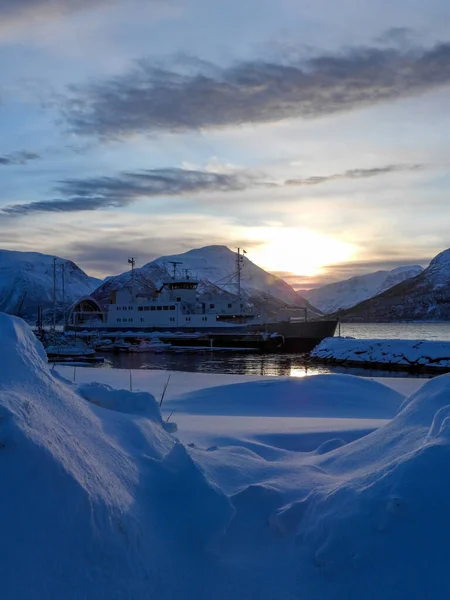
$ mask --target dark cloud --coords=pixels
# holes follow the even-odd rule
[[[39,211],[52,212],[67,212],[93,210],[125,206],[139,199],[166,196],[181,196],[191,193],[242,190],[249,186],[251,179],[244,174],[226,174],[173,168],[142,171],[137,173],[124,173],[118,177],[105,177],[75,180],[71,179],[62,181],[58,187],[60,198],[25,204],[12,205],[4,208],[3,212],[7,214],[21,215]]]
[[[380,44],[384,46],[397,46],[401,48],[409,47],[410,48],[417,47],[419,40],[416,32],[410,28],[404,27],[393,27],[382,33],[376,40]]]
[[[24,215],[36,212],[69,212],[98,210],[126,206],[140,199],[169,196],[177,197],[204,192],[235,192],[257,187],[264,188],[281,188],[296,185],[300,186],[317,185],[331,181],[351,179],[363,179],[395,172],[414,171],[424,167],[420,165],[391,165],[383,167],[368,169],[356,169],[333,175],[290,180],[280,183],[275,183],[259,174],[242,171],[231,173],[220,173],[172,168],[148,170],[134,173],[128,172],[115,177],[105,177],[63,180],[57,187],[58,198],[30,203],[7,206],[1,210],[0,214],[13,216]]]
[[[0,0],[0,19],[19,18],[29,15],[43,14],[48,15],[58,15],[75,12],[107,3],[107,0]]]
[[[20,165],[24,165],[28,162],[36,160],[40,158],[38,154],[28,151],[22,151],[4,155],[0,155],[0,166]]]
[[[226,68],[193,62],[190,69],[186,63],[170,68],[160,67],[150,60],[143,60],[136,63],[130,72],[122,76],[84,86],[73,86],[63,104],[63,113],[71,129],[79,134],[109,137],[121,137],[131,134],[164,131],[179,132],[189,130],[252,123],[274,122],[294,117],[313,118],[372,105],[385,101],[423,93],[450,84],[450,43],[441,43],[429,48],[420,48],[397,44],[404,30],[390,33],[384,46],[360,47],[289,63],[261,61],[245,62]],[[387,43],[394,36],[397,43]]]
[[[300,179],[293,179],[285,181],[285,185],[305,186],[318,185],[332,181],[365,179],[391,173],[410,171],[416,171],[424,168],[424,165],[414,164],[409,165],[390,165],[382,167],[363,169],[356,169],[348,170],[343,173],[323,176],[316,176]]]

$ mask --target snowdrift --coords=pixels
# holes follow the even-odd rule
[[[373,367],[382,367],[391,366],[403,369],[442,372],[450,370],[450,342],[445,341],[385,339],[359,339],[334,337],[323,340],[310,354],[311,358],[315,360],[337,364],[366,365]]]
[[[398,396],[389,400],[399,408],[389,424],[347,445],[335,439],[311,452],[275,451],[269,460],[243,448],[187,448],[164,430],[158,408],[152,396],[117,392],[106,386],[84,386],[81,391],[49,370],[42,348],[23,321],[0,313],[0,476],[3,484],[0,499],[0,526],[4,545],[0,563],[1,599],[190,599],[235,599],[288,600],[306,598],[384,600],[446,598],[450,593],[447,545],[450,534],[448,466],[450,462],[450,376],[436,377],[400,405]],[[346,385],[352,402],[357,402],[357,387],[362,405],[366,394],[372,410],[383,391],[344,377],[327,385],[340,390],[334,402],[344,400]],[[294,403],[289,394],[310,387],[311,401],[324,406],[319,382],[296,388],[282,387],[277,392],[286,415]],[[224,392],[218,389],[218,405],[226,406]],[[253,411],[258,399],[248,399],[246,411]],[[186,397],[186,410],[194,408],[195,398]],[[260,400],[266,409],[262,386]]]
[[[165,403],[165,408],[180,412],[187,412],[192,414],[289,417],[373,418],[378,419],[393,418],[404,398],[401,394],[374,381],[348,375],[318,375],[311,377],[250,382],[210,388],[188,393]]]
[[[90,393],[110,405],[107,410],[84,400],[74,388],[49,372],[44,350],[24,321],[0,313],[0,329],[2,340],[0,348],[0,478],[3,483],[0,498],[0,526],[4,548],[0,563],[1,599],[46,599],[183,597],[184,581],[191,577],[189,568],[195,568],[195,559],[188,560],[187,547],[202,547],[223,531],[232,511],[229,500],[206,480],[185,449],[163,430],[157,405],[149,394],[147,399],[151,406],[143,415],[112,411],[118,399],[106,400],[108,389]],[[180,579],[169,576],[176,568]],[[136,402],[129,411],[136,414]],[[125,398],[120,407],[124,411]]]

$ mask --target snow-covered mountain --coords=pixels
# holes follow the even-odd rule
[[[339,312],[339,316],[347,320],[372,321],[423,320],[450,320],[450,248],[438,254],[431,262],[429,266],[418,275],[390,288],[386,291],[349,309]]]
[[[170,262],[176,262],[183,263],[177,266],[178,272],[182,273],[187,269],[191,277],[200,279],[199,290],[200,295],[205,296],[212,294],[237,294],[236,277],[232,277],[236,270],[236,262],[237,254],[225,246],[214,245],[192,250],[182,254],[161,257],[135,270],[135,285],[144,292],[152,293],[161,286],[162,281],[170,277],[173,267]],[[281,279],[265,271],[253,263],[244,254],[241,276],[241,288],[242,296],[250,302],[281,306],[286,305],[300,307],[307,306],[312,311],[316,310],[287,283]],[[131,283],[131,272],[127,271],[116,277],[107,279],[96,291],[94,295],[100,303],[106,303],[111,292]]]
[[[45,310],[53,306],[53,256],[39,253],[0,250],[0,311],[22,316],[29,319],[35,318],[39,305]],[[76,265],[72,261],[57,257],[56,284],[58,308],[62,309],[62,265],[64,264],[64,276],[66,307],[79,298],[90,294],[99,285],[100,281],[90,277]]]
[[[402,266],[389,271],[382,270],[364,275],[356,276],[346,280],[329,284],[319,288],[303,292],[304,296],[315,306],[325,313],[330,313],[349,308],[358,304],[381,293],[410,278],[415,277],[423,271],[422,267],[418,265],[411,266]]]

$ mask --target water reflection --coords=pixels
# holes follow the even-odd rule
[[[110,367],[122,369],[160,369],[172,371],[177,371],[268,376],[283,376],[304,377],[312,375],[331,373],[343,373],[371,377],[410,377],[406,372],[396,371],[355,368],[321,365],[312,365],[307,362],[306,355],[298,354],[275,354],[271,355],[251,354],[237,354],[211,353],[203,354],[199,352],[194,354],[148,354],[124,353],[105,355],[105,367]],[[425,379],[430,375],[423,375]]]

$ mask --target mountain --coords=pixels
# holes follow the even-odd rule
[[[431,262],[429,266],[418,275],[401,283],[374,297],[344,311],[340,311],[335,314],[345,320],[372,321],[436,320],[450,320],[450,248],[438,254]]]
[[[195,277],[200,281],[198,289],[200,296],[207,297],[212,294],[237,295],[236,277],[231,276],[236,273],[237,267],[236,260],[237,254],[225,246],[214,245],[192,250],[182,254],[161,257],[135,270],[135,284],[140,291],[151,294],[155,292],[161,285],[163,281],[172,275],[173,266],[170,262],[178,262],[183,264],[177,265],[178,272],[184,273],[186,269],[191,277]],[[244,255],[242,259],[241,286],[242,297],[248,301],[256,304],[263,303],[270,309],[280,308],[287,305],[297,307],[306,307],[317,314],[317,310],[312,306],[289,285],[281,279],[265,271],[253,263]],[[109,278],[95,291],[94,296],[101,304],[107,303],[111,292],[131,284],[131,270],[113,278]]]
[[[329,284],[319,288],[303,292],[304,296],[315,306],[325,313],[331,313],[354,306],[365,300],[373,297],[389,289],[406,280],[416,276],[424,270],[421,266],[415,265],[411,266],[399,267],[390,271],[381,270],[376,272],[360,276],[356,276],[346,280]]]
[[[0,311],[19,315],[26,319],[35,319],[39,305],[45,310],[53,307],[53,256],[32,252],[24,252],[4,250],[0,250]],[[56,283],[58,309],[62,308],[62,269],[61,265],[65,264],[64,273],[66,307],[82,296],[90,295],[95,288],[99,285],[100,281],[90,277],[73,262],[56,256],[57,260]]]

